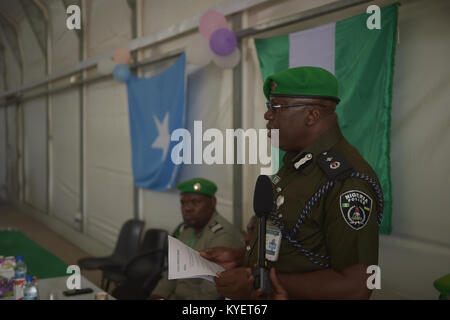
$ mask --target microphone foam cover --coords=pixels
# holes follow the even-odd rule
[[[256,182],[254,194],[253,205],[254,210],[257,217],[267,216],[271,212],[273,205],[273,201],[272,184],[271,180],[268,176],[264,175],[260,175]]]

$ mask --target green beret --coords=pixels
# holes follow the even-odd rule
[[[181,183],[177,185],[177,187],[180,191],[182,193],[193,193],[202,194],[210,196],[214,196],[214,195],[217,190],[217,186],[212,182],[208,180],[201,178],[193,178],[195,179],[188,180]]]
[[[336,100],[339,103],[338,84],[336,77],[331,73],[323,68],[308,66],[304,66],[302,67],[290,68],[270,76],[265,80],[263,89],[265,95],[268,100],[270,95],[287,95],[323,98]]]

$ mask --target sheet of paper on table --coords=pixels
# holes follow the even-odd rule
[[[217,264],[205,259],[197,252],[174,237],[168,236],[168,279],[171,280],[175,279],[198,278],[202,278],[213,282],[213,277],[216,276],[216,273],[224,270],[224,268]]]

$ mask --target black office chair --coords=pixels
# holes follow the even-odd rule
[[[139,252],[140,246],[140,239],[145,222],[143,221],[133,219],[125,222],[121,229],[114,251],[111,256],[103,257],[89,257],[78,260],[78,264],[81,269],[92,270],[99,269],[104,270],[108,268],[124,268],[127,262]],[[104,282],[105,278],[103,273],[101,286],[104,287]]]
[[[141,247],[140,254],[130,260],[122,270],[118,270],[115,268],[110,268],[103,273],[108,282],[106,291],[109,287],[109,281],[115,282],[117,286],[112,295],[118,299],[143,299],[147,298],[160,279],[160,275],[164,269],[166,260],[168,244],[167,231],[159,229],[149,229],[146,233]]]

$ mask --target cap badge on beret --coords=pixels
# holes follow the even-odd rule
[[[271,80],[270,84],[271,88],[272,91],[276,91],[277,85],[275,81]]]
[[[195,191],[200,191],[201,189],[201,184],[199,183],[195,183],[194,186],[193,185]]]

